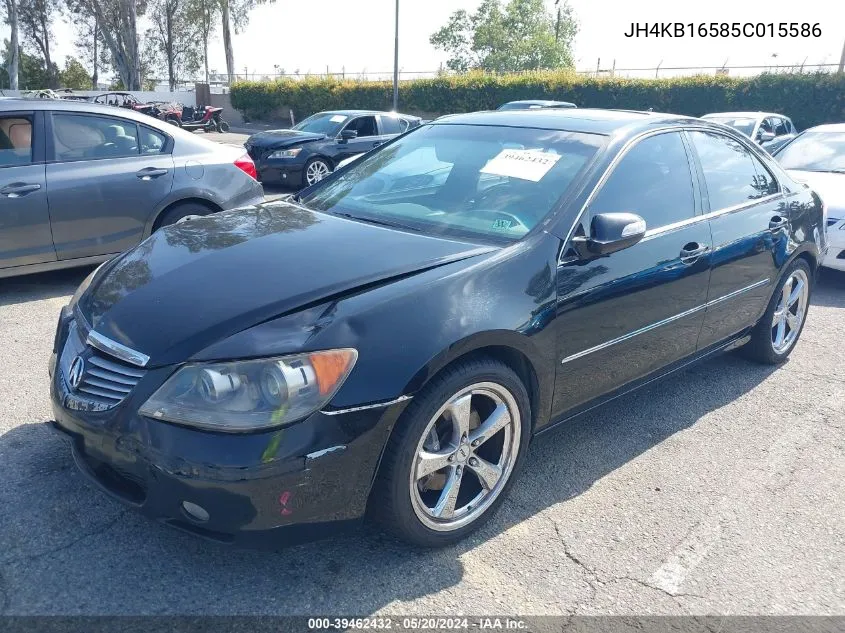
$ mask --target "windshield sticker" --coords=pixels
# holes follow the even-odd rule
[[[484,173],[521,179],[536,182],[542,179],[546,174],[556,163],[560,159],[560,155],[536,150],[506,149],[490,160],[480,171]]]
[[[492,228],[496,230],[509,230],[512,226],[514,224],[513,221],[504,219],[497,219],[492,223]]]
[[[344,122],[347,118],[346,116],[342,115],[333,115],[330,119],[330,121],[336,123],[340,123]]]

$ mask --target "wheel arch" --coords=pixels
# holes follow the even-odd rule
[[[418,370],[407,384],[403,393],[412,394],[419,392],[444,370],[458,362],[475,357],[486,357],[500,361],[514,371],[523,382],[528,392],[531,406],[532,429],[538,428],[539,422],[548,417],[554,381],[542,367],[537,367],[542,364],[532,342],[525,336],[509,331],[499,331],[479,334],[462,340],[437,354]]]
[[[164,215],[171,210],[179,205],[191,203],[202,205],[208,209],[210,213],[215,213],[224,210],[219,205],[209,199],[196,196],[191,196],[170,202],[164,206],[154,215],[147,234],[148,235],[155,231],[158,227],[159,222]]]

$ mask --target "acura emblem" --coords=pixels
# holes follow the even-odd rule
[[[68,380],[70,387],[75,390],[78,388],[82,381],[85,365],[84,359],[80,356],[77,356],[73,361],[69,369]]]

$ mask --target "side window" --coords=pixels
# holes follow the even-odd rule
[[[163,151],[166,141],[166,136],[160,132],[144,126],[140,126],[140,140],[141,154],[158,154]]]
[[[92,159],[129,157],[139,155],[139,147],[137,135],[137,128],[134,122],[115,118],[89,115],[73,115],[53,113],[53,136],[56,160],[62,161]]]
[[[736,140],[722,135],[709,132],[691,131],[689,134],[700,160],[707,188],[711,211],[715,211],[748,203],[748,202],[777,192],[777,184],[759,160],[755,158],[749,150]]]
[[[382,129],[382,133],[386,135],[393,135],[400,134],[403,130],[400,124],[400,120],[396,117],[383,115],[380,118]]]
[[[775,132],[776,136],[780,136],[790,134],[789,126],[786,120],[781,118],[775,118]]]
[[[679,133],[671,132],[648,137],[639,142],[621,159],[590,205],[590,214],[613,212],[633,212],[644,218],[649,230],[691,218],[695,215],[695,206],[691,172],[685,146]]]
[[[774,129],[773,120],[771,117],[767,117],[761,122],[760,129],[759,127],[760,132],[765,132],[774,133]]]
[[[11,166],[26,165],[32,163],[32,119],[21,115],[0,116],[0,168]]]
[[[356,130],[358,138],[363,137],[377,136],[378,133],[375,116],[362,116],[354,119],[348,124],[346,129]]]

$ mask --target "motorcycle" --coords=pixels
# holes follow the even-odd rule
[[[206,132],[216,131],[221,133],[228,132],[230,128],[229,124],[222,117],[223,108],[208,106],[199,106],[195,108],[191,106],[182,106],[181,108],[161,109],[159,117],[168,123],[180,127],[189,131],[202,130]]]

